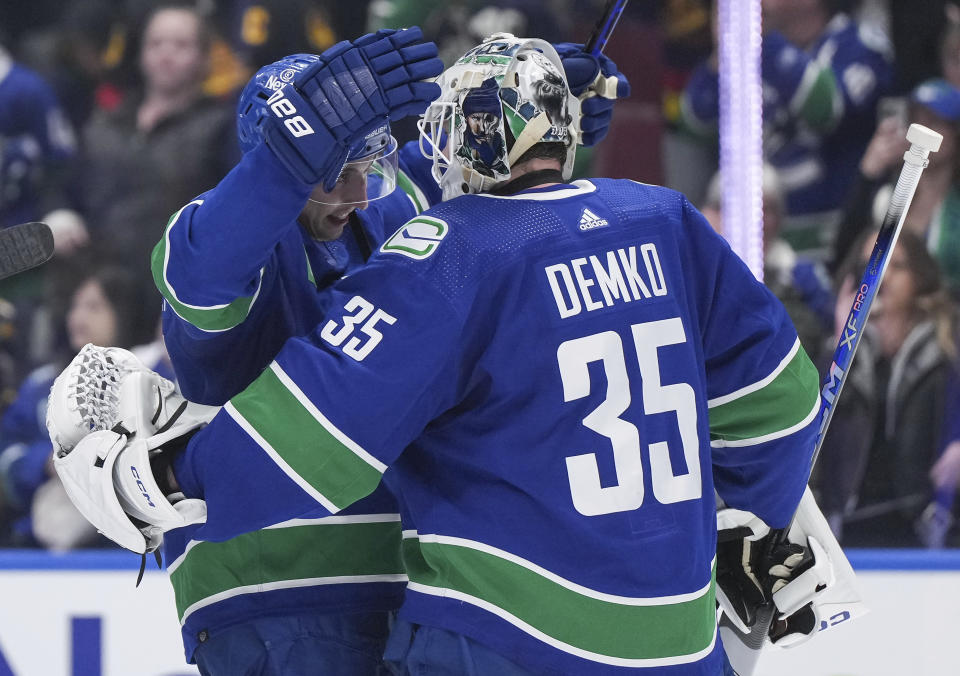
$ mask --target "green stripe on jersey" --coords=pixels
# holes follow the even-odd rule
[[[397,174],[397,186],[406,193],[413,202],[417,215],[429,208],[429,206],[425,196],[408,175],[400,169]]]
[[[819,374],[800,344],[795,342],[796,351],[793,356],[770,381],[755,389],[743,388],[750,391],[740,396],[721,397],[722,403],[710,404],[709,415],[710,433],[711,439],[729,441],[756,439],[784,432],[799,424],[810,416],[812,409],[819,404]]]
[[[275,362],[248,387],[228,403],[243,419],[237,421],[251,436],[291,478],[302,487],[304,482],[321,495],[315,497],[331,511],[340,509],[371,493],[378,485],[385,468],[342,433],[317,410]]]
[[[797,98],[795,104],[799,110],[800,116],[813,128],[821,131],[830,129],[838,120],[843,111],[841,96],[832,69],[814,62],[808,65],[807,70],[804,74],[804,80],[801,85],[805,91],[798,92],[801,96]],[[812,78],[812,82],[806,83],[807,78]]]
[[[309,254],[307,252],[305,247],[304,249],[305,257],[307,269],[307,277],[309,282],[315,286],[316,285],[316,281],[309,258]]]
[[[227,304],[211,306],[194,306],[181,301],[167,279],[167,258],[169,250],[169,232],[183,211],[182,207],[169,220],[162,238],[154,248],[151,257],[151,270],[156,287],[178,316],[197,328],[211,332],[228,330],[240,324],[247,316],[256,297],[256,293],[251,296],[240,297]],[[198,200],[189,204],[203,203]]]
[[[343,583],[403,581],[405,577],[400,558],[401,524],[397,521],[338,523],[317,522],[266,529],[242,535],[224,542],[193,542],[170,573],[179,618],[182,624],[187,614],[221,600],[242,594],[266,591],[274,589]]]
[[[654,664],[623,664],[624,660],[655,660],[665,664],[693,661],[683,658],[705,652],[714,644],[716,623],[715,582],[713,573],[706,587],[684,596],[640,599],[608,595],[576,585],[518,557],[472,541],[434,536],[419,538],[414,535],[403,540],[403,559],[410,581],[409,589],[453,598],[482,607],[555,648],[596,661],[627,666],[650,666]]]

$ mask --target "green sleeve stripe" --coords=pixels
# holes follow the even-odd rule
[[[762,389],[771,383],[784,372],[796,357],[802,348],[799,340],[797,338],[786,355],[775,368],[773,371],[764,378],[725,395],[708,400],[707,404],[709,408],[714,408],[728,403]]]
[[[818,395],[810,411],[801,419],[793,425],[758,436],[738,439],[724,439],[711,433],[711,447],[715,448],[730,447],[741,447],[755,445],[781,438],[788,436],[806,427],[817,417],[821,409],[821,402]]]
[[[636,668],[688,663],[701,659],[710,652],[716,640],[715,569],[705,586],[688,594],[666,597],[643,598],[615,596],[580,586],[517,556],[482,543],[455,537],[417,534],[411,531],[404,533],[403,560],[410,579],[407,590],[456,599],[474,605],[494,614],[554,648],[599,663]]]
[[[403,170],[398,170],[397,177],[397,185],[406,193],[413,203],[417,214],[419,214],[429,208],[429,203],[426,197],[412,179]]]
[[[290,478],[327,509],[334,513],[372,492],[379,483],[386,466],[355,443],[328,420],[321,413],[277,363],[273,362],[245,391],[232,398],[225,408],[232,417]]]
[[[406,582],[400,558],[401,530],[398,515],[383,514],[296,521],[242,535],[224,542],[190,542],[184,554],[168,568],[175,595],[177,613],[182,625],[194,611],[227,598],[272,589],[365,582]]]
[[[708,402],[711,441],[712,446],[742,446],[760,443],[785,436],[805,426],[815,417],[820,405],[818,372],[797,341],[784,359],[770,375],[758,382]]]
[[[811,60],[806,69],[800,84],[790,103],[790,109],[815,130],[828,130],[839,120],[843,113],[843,103],[832,68]]]
[[[177,315],[195,327],[204,331],[213,332],[226,331],[240,324],[247,316],[260,291],[260,280],[253,296],[240,297],[227,304],[204,306],[191,305],[180,300],[169,280],[167,274],[170,252],[169,233],[187,206],[203,204],[203,200],[194,200],[176,212],[169,220],[162,238],[154,248],[151,258],[151,270],[156,287]],[[261,268],[260,273],[261,281],[264,272]]]

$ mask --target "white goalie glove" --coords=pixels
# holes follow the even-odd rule
[[[183,447],[193,432],[209,422],[219,408],[193,404],[181,397],[172,383],[146,368],[132,353],[119,348],[103,348],[87,344],[52,385],[47,414],[47,428],[55,448],[54,467],[75,507],[105,536],[140,555],[158,549],[165,531],[206,520],[205,504],[168,489],[169,460],[171,450]],[[151,463],[161,468],[159,484]]]
[[[770,628],[769,641],[779,647],[792,647],[807,640],[817,632],[834,624],[833,620],[841,615],[848,620],[866,613],[852,569],[808,488],[803,497],[786,543],[771,547],[770,528],[750,512],[726,508],[718,510],[717,600],[723,612],[741,632],[748,633],[756,618],[756,610],[771,597],[777,608],[777,615]]]

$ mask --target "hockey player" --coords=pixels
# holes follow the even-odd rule
[[[263,373],[204,427],[202,420],[176,421],[155,437],[97,430],[54,462],[73,500],[103,532],[139,552],[163,530],[203,520],[196,537],[216,541],[297,517],[337,514],[385,481],[401,502],[407,591],[389,654],[401,673],[592,674],[615,673],[720,674],[725,669],[715,613],[716,527],[714,489],[732,507],[750,510],[772,527],[786,526],[803,493],[819,407],[818,378],[783,309],[685,199],[673,191],[626,181],[595,179],[568,183],[581,116],[579,102],[567,92],[570,125],[551,124],[534,84],[562,73],[561,61],[549,44],[499,35],[470,51],[440,78],[442,97],[428,109],[424,132],[445,197],[474,192],[417,215],[384,242],[371,260],[324,294],[329,310],[314,332],[288,341]],[[503,176],[479,171],[457,152],[465,137],[464,101],[491,76],[500,85]],[[152,413],[127,372],[111,370],[128,403],[123,429],[142,429]],[[770,593],[774,568],[764,563],[749,573]],[[89,347],[106,365],[123,355]]]
[[[348,163],[338,172],[336,145],[298,147],[304,137],[276,138],[269,124],[277,120],[270,107],[293,105],[313,128],[321,125],[314,116],[331,114],[290,92],[277,104],[268,99],[286,84],[307,89],[330,69],[322,66],[344,50],[340,45],[319,56],[295,55],[260,69],[244,90],[238,104],[238,127],[244,159],[217,187],[188,204],[172,218],[154,256],[154,277],[165,298],[164,335],[184,393],[196,402],[221,405],[255,379],[289,337],[308,333],[323,316],[322,289],[363,263],[383,239],[441,195],[415,143],[397,150],[385,117],[374,115],[349,148]],[[164,538],[188,662],[195,659],[205,673],[233,674],[242,662],[259,660],[269,631],[272,661],[287,653],[298,661],[283,663],[282,673],[311,673],[325,664],[336,673],[368,673],[382,652],[387,610],[397,608],[405,579],[399,560],[399,517],[394,500],[383,490],[333,519],[298,520],[218,544],[193,542],[195,528],[172,531]],[[417,44],[419,30],[381,31],[391,43],[371,43],[370,36],[353,42],[378,66],[378,50],[395,45],[407,71],[380,73],[381,86],[400,101],[388,111],[392,119],[423,110],[437,86],[415,81],[442,69],[428,45]],[[593,142],[605,132],[611,101],[590,101]],[[584,69],[585,56],[575,45],[561,46],[584,88],[596,73]],[[617,77],[615,65],[601,57],[604,75]],[[324,170],[337,182],[313,187]],[[309,631],[313,633],[295,642],[284,639]],[[243,659],[236,652],[236,642],[244,642]],[[409,85],[412,100],[399,95]],[[360,92],[375,100],[377,90]],[[342,118],[352,111],[337,110]]]
[[[255,379],[289,337],[308,333],[323,315],[321,290],[362,263],[386,236],[440,195],[415,147],[399,152],[387,121],[422,112],[439,90],[426,80],[443,70],[432,43],[422,43],[419,28],[381,33],[340,44],[321,55],[293,55],[260,69],[243,90],[237,106],[242,160],[218,186],[192,201],[172,217],[153,257],[153,276],[164,298],[164,337],[183,393],[198,403],[221,405]],[[188,662],[196,662],[203,674],[378,674],[390,611],[398,608],[406,579],[399,558],[400,528],[396,501],[383,489],[334,519],[307,519],[281,524],[218,544],[194,541],[195,527],[170,531],[163,540]],[[351,80],[362,84],[349,100],[310,98],[313,91],[329,92],[328,77],[335,77],[347,92]],[[423,191],[402,170],[413,152]]]

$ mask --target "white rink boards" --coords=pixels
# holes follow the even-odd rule
[[[960,673],[960,652],[956,649],[960,628],[960,550],[929,552],[914,550],[893,550],[879,551],[862,550],[848,552],[870,613],[846,625],[839,625],[792,649],[770,650],[761,657],[755,676],[947,676]]]
[[[36,552],[0,552],[0,676],[177,676],[196,675],[195,668],[184,663],[170,584],[150,559],[140,589],[134,588],[138,557],[124,552],[86,552],[59,556]],[[911,551],[849,552],[871,612],[858,620],[835,627],[791,650],[773,650],[763,656],[756,676],[944,676],[960,673],[960,653],[956,650],[960,619],[960,551],[933,553]]]
[[[171,586],[165,572],[159,571],[152,557],[148,557],[147,570],[139,588],[135,588],[139,557],[129,552],[84,552],[59,556],[37,552],[6,552],[0,549],[0,676],[182,676],[198,674],[196,668],[185,664]]]

